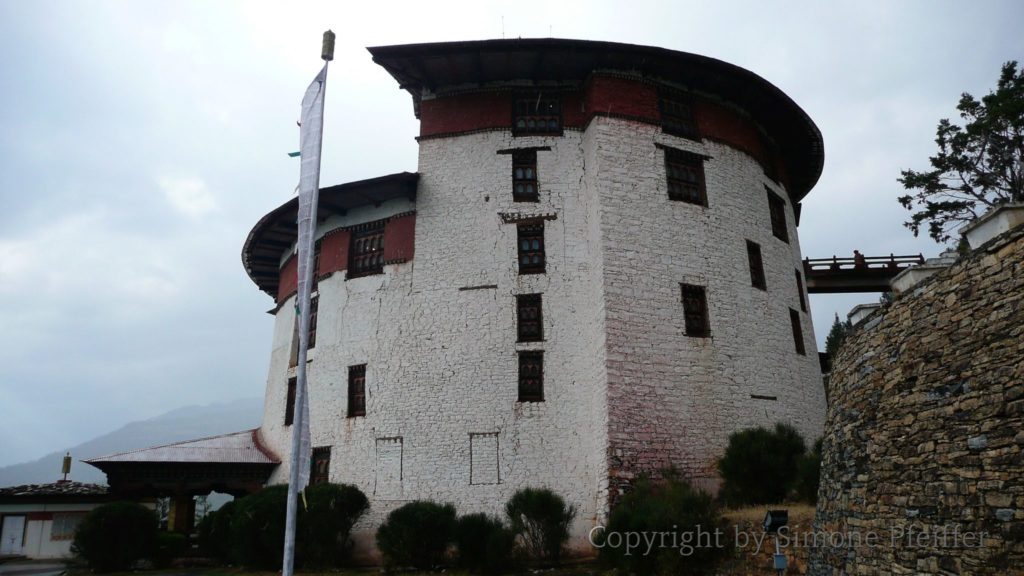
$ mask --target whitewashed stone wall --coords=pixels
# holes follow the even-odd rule
[[[347,280],[341,272],[319,282],[318,342],[309,365],[313,446],[331,446],[331,480],[356,484],[371,497],[372,511],[362,524],[359,544],[369,552],[373,530],[390,510],[414,498],[454,503],[461,513],[481,511],[499,514],[510,495],[523,486],[548,486],[578,508],[573,544],[584,549],[588,528],[604,519],[610,495],[609,474],[652,464],[673,464],[693,476],[713,478],[711,466],[731,430],[792,420],[809,439],[819,436],[824,416],[824,399],[809,316],[801,312],[807,356],[795,354],[788,309],[800,309],[793,272],[801,265],[792,211],[788,211],[791,241],[788,245],[772,237],[764,186],[767,181],[755,160],[726,146],[664,137],[656,127],[599,117],[585,132],[568,131],[561,137],[514,137],[503,131],[421,141],[414,260],[385,267],[385,274]],[[283,424],[294,316],[291,298],[277,312],[262,435],[267,444],[287,463],[291,429]],[[709,209],[667,200],[663,156],[655,141],[713,156],[706,164]],[[546,275],[517,275],[516,225],[503,223],[499,213],[556,215],[545,223]],[[550,151],[537,151],[541,203],[513,203],[511,196],[511,156],[498,149],[550,145]],[[684,337],[679,282],[707,284],[713,339],[701,340]],[[544,349],[544,403],[517,403],[518,350]],[[515,294],[543,293],[544,343],[516,344]],[[366,363],[366,417],[346,418],[348,366]],[[412,204],[396,201],[330,219],[320,231],[408,211]],[[769,292],[750,287],[745,239],[761,243]],[[283,463],[270,481],[286,482],[289,467]],[[750,394],[777,395],[777,401],[751,400]]]
[[[313,446],[331,445],[331,481],[355,483],[370,496],[374,507],[364,526],[372,530],[391,509],[413,498],[455,503],[461,513],[484,511],[498,514],[514,491],[525,486],[548,486],[579,508],[575,532],[581,539],[604,507],[600,488],[606,481],[602,395],[605,387],[597,203],[583,190],[582,133],[571,132],[560,138],[513,138],[507,134],[492,132],[421,143],[414,259],[409,263],[385,266],[385,274],[347,280],[339,273],[319,282],[318,340],[309,367]],[[263,430],[264,439],[286,462],[291,428],[283,425],[294,310],[290,299],[278,311]],[[547,274],[518,275],[515,224],[504,224],[498,213],[556,215],[545,223]],[[511,196],[511,156],[497,150],[528,146],[550,146],[552,150],[537,152],[541,203],[513,203]],[[518,404],[518,350],[544,350],[545,402]],[[515,294],[543,293],[544,343],[517,344]],[[346,419],[347,367],[366,362],[367,417]],[[478,455],[471,457],[472,438],[495,444],[497,469],[471,473],[471,462],[485,463]],[[386,206],[325,224],[324,231],[343,224],[376,219],[407,210],[407,206]],[[272,482],[287,481],[287,465],[276,470]],[[494,284],[497,289],[458,290]]]
[[[821,435],[825,412],[825,400],[810,315],[801,311],[795,271],[802,267],[793,211],[787,198],[788,244],[772,235],[765,185],[786,199],[786,191],[767,178],[755,159],[728,146],[708,141],[702,143],[663,134],[658,127],[616,119],[596,118],[589,128],[598,151],[597,179],[601,206],[609,388],[609,461],[612,474],[627,485],[638,471],[655,471],[672,465],[701,484],[717,486],[714,463],[724,450],[729,433],[752,426],[771,426],[779,420],[793,423],[810,443]],[[663,153],[655,142],[704,155],[708,208],[668,199]],[[712,338],[685,337],[680,282],[706,286]],[[745,241],[760,243],[768,291],[752,288]],[[800,312],[806,355],[796,354],[789,309]],[[754,399],[751,395],[776,397],[775,401]]]

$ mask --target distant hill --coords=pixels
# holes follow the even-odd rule
[[[130,423],[114,431],[69,448],[46,455],[36,460],[0,468],[0,486],[53,482],[60,479],[61,462],[65,452],[70,451],[73,461],[70,478],[76,481],[106,484],[106,477],[101,471],[80,461],[113,453],[255,428],[259,426],[263,412],[263,398],[247,398],[229,402],[180,408],[150,419]]]

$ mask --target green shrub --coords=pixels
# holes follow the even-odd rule
[[[729,553],[729,535],[713,499],[710,495],[695,489],[672,473],[666,473],[664,480],[656,483],[644,478],[636,483],[633,490],[624,496],[612,510],[605,531],[594,533],[595,545],[599,547],[599,556],[602,562],[624,574],[695,574],[712,573],[719,560]],[[654,541],[646,540],[644,536],[657,533],[664,534]],[[716,539],[715,528],[722,528],[725,535]]]
[[[351,547],[350,536],[352,527],[370,507],[367,497],[356,486],[323,483],[311,486],[306,491],[306,507],[299,505],[300,509],[297,532],[297,557],[305,568],[320,568],[337,566],[347,559]]]
[[[225,546],[229,560],[250,568],[277,569],[282,564],[288,485],[274,485],[235,501],[235,506],[216,512],[211,527],[211,546]],[[345,559],[350,548],[350,535],[352,527],[369,507],[368,499],[358,488],[345,484],[316,484],[308,487],[305,492],[305,506],[300,495],[297,516],[295,566],[319,568],[336,566]]]
[[[522,540],[526,552],[530,558],[545,565],[559,563],[563,546],[568,539],[569,526],[575,516],[576,511],[574,506],[567,506],[561,497],[548,489],[526,488],[516,492],[506,504],[506,512],[512,531]]]
[[[155,551],[153,557],[153,562],[156,567],[163,568],[170,566],[173,560],[181,556],[188,549],[188,537],[184,534],[176,532],[160,531],[157,535]]]
[[[79,525],[71,548],[72,552],[85,560],[91,569],[97,572],[122,571],[129,569],[139,560],[152,557],[156,549],[158,526],[158,518],[154,511],[134,502],[114,502],[97,507],[89,512]]]
[[[281,566],[283,558],[283,546],[288,485],[273,485],[237,500],[230,519],[229,559],[233,562],[249,568],[264,569],[276,569]]]
[[[810,503],[816,503],[818,490],[820,482],[822,439],[819,438],[815,443],[812,450],[800,458],[798,465],[796,488],[797,497],[802,501]]]
[[[197,527],[198,541],[201,553],[209,557],[224,560],[228,558],[231,545],[231,523],[237,501],[232,500],[227,502],[219,509],[206,515]]]
[[[443,563],[447,548],[453,539],[456,522],[456,512],[454,506],[450,504],[443,505],[428,501],[412,501],[392,511],[378,530],[376,535],[377,545],[383,555],[386,566],[398,568],[413,567],[419,569],[430,569]]]
[[[790,425],[779,423],[772,432],[760,427],[730,434],[728,446],[724,455],[717,463],[723,482],[721,492],[722,498],[729,506],[777,503],[783,501],[793,487],[797,477],[797,469],[800,458],[805,453],[805,444],[797,431]]]
[[[496,574],[509,570],[514,567],[515,535],[501,520],[482,513],[465,515],[458,520],[455,532],[455,540],[458,550],[460,566],[473,573]]]

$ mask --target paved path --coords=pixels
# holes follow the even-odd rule
[[[16,562],[7,562],[0,564],[0,576],[56,576],[64,572],[65,566],[63,563],[49,562],[14,561]]]

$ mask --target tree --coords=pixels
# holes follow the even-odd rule
[[[72,552],[86,561],[90,569],[96,572],[111,572],[128,570],[140,560],[152,557],[157,550],[158,526],[158,518],[155,512],[135,502],[122,501],[105,504],[92,510],[83,518],[76,531],[71,548]]]
[[[844,322],[840,321],[838,314],[836,312],[834,322],[826,339],[826,343],[825,352],[831,362],[834,358],[839,348],[845,339],[851,329],[850,321]]]
[[[717,462],[722,481],[719,497],[729,506],[738,506],[779,503],[784,500],[797,481],[799,464],[806,450],[805,442],[797,430],[789,424],[778,423],[773,431],[760,427],[734,432],[728,437],[728,445],[724,454]]]
[[[918,209],[905,224],[917,236],[924,225],[935,242],[944,243],[950,241],[950,232],[990,208],[1004,203],[1024,201],[1024,69],[1017,71],[1017,62],[1011,61],[1003,65],[997,88],[979,101],[967,93],[963,93],[957,108],[964,123],[962,127],[944,119],[938,123],[936,142],[939,148],[938,154],[930,158],[932,169],[926,171],[902,170],[899,180],[905,188],[914,192],[898,198],[903,207],[911,211]]]

